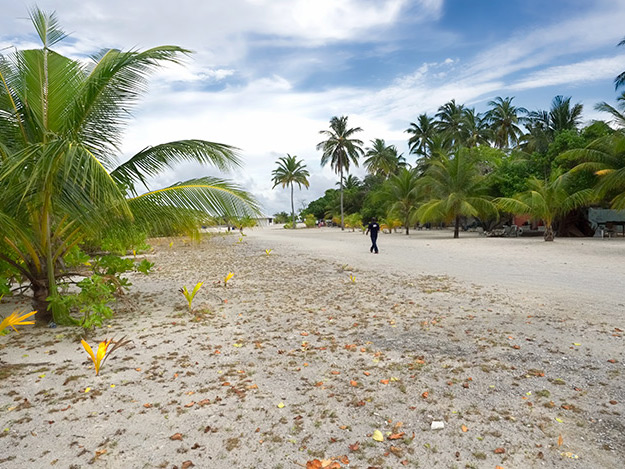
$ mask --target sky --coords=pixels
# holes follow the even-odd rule
[[[422,113],[435,114],[439,106],[452,99],[484,113],[494,97],[514,97],[513,104],[533,110],[548,109],[554,95],[572,96],[572,103],[584,104],[584,122],[607,117],[594,110],[596,102],[616,103],[613,79],[625,69],[625,47],[616,47],[625,36],[625,0],[175,0],[41,0],[36,4],[45,11],[55,11],[69,37],[55,46],[55,51],[81,60],[103,49],[140,50],[171,43],[194,51],[183,64],[164,67],[151,77],[148,92],[136,109],[122,141],[121,162],[147,146],[183,139],[196,138],[237,146],[244,161],[244,168],[225,175],[255,195],[267,215],[290,210],[290,190],[273,186],[271,173],[279,158],[291,154],[304,161],[309,172],[310,189],[294,190],[297,210],[336,186],[338,178],[330,166],[320,167],[321,152],[315,149],[333,116],[348,116],[349,126],[364,129],[357,135],[367,148],[376,137],[396,146],[411,165],[416,158],[408,153],[406,128]],[[27,13],[33,3],[3,0],[0,22],[0,49],[4,55],[14,48],[40,47]],[[154,189],[201,175],[221,175],[214,170],[186,163],[150,182]],[[349,172],[361,178],[366,174],[362,166]]]

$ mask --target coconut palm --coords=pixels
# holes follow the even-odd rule
[[[296,229],[295,218],[294,204],[293,200],[294,184],[297,184],[300,189],[302,185],[307,188],[309,187],[309,182],[307,178],[310,176],[309,172],[305,169],[306,165],[301,160],[297,162],[297,156],[292,156],[287,153],[287,157],[280,157],[276,163],[278,166],[272,173],[273,177],[272,180],[274,184],[273,188],[280,184],[284,188],[288,186],[291,190],[292,225],[292,229]]]
[[[398,168],[405,165],[405,161],[403,156],[397,154],[397,148],[393,145],[387,145],[383,139],[376,139],[371,141],[372,146],[365,149],[365,156],[364,165],[368,172],[373,175],[380,175],[385,178],[387,178],[398,170]]]
[[[318,132],[328,138],[316,145],[317,150],[322,150],[321,166],[325,166],[329,162],[331,166],[340,177],[340,198],[341,220],[341,229],[344,230],[343,189],[343,172],[349,172],[350,163],[358,166],[359,157],[364,153],[362,149],[363,141],[353,138],[354,134],[363,130],[360,127],[348,128],[347,124],[348,116],[336,117],[335,115],[330,121],[330,130],[322,130]]]
[[[581,118],[583,109],[583,105],[579,103],[571,105],[571,97],[566,97],[559,95],[553,98],[549,112],[541,110],[529,112],[527,119],[530,124],[539,125],[548,130],[552,138],[558,132],[564,130],[572,130],[577,128],[581,122]]]
[[[445,133],[452,141],[455,147],[456,146],[462,143],[462,135],[464,124],[464,113],[465,109],[464,105],[458,105],[453,98],[452,100],[439,107],[436,117],[437,119],[436,127],[439,131]]]
[[[431,141],[438,132],[433,118],[432,118],[425,113],[418,116],[417,123],[411,122],[409,128],[404,131],[407,133],[412,134],[408,141],[410,153],[423,156],[430,156],[430,151]]]
[[[486,115],[493,132],[493,141],[495,146],[499,148],[509,148],[517,144],[520,136],[522,135],[522,131],[518,126],[520,113],[527,113],[526,109],[521,107],[517,107],[512,104],[513,97],[508,97],[504,98],[498,97],[493,100],[488,102],[490,108]]]
[[[565,215],[571,211],[588,203],[594,196],[592,189],[585,189],[574,192],[568,187],[566,178],[554,171],[549,180],[544,180],[533,177],[528,180],[528,190],[512,198],[500,198],[495,200],[496,205],[503,211],[518,214],[527,214],[538,220],[543,220],[545,226],[544,241],[554,241],[554,235],[553,224],[556,219]]]
[[[570,172],[589,171],[598,177],[596,189],[598,198],[609,200],[611,208],[618,210],[625,209],[625,135],[621,131],[595,140],[582,149],[574,149],[565,152],[561,155],[561,159],[579,163]]]
[[[625,91],[617,99],[618,103],[616,108],[609,104],[605,102],[598,103],[594,109],[611,114],[613,118],[612,123],[619,128],[625,128]]]
[[[421,222],[441,221],[454,223],[454,238],[458,238],[461,216],[488,216],[497,217],[497,209],[488,196],[488,188],[485,177],[480,174],[479,161],[466,149],[460,149],[450,156],[444,157],[431,163],[423,178],[422,183],[427,193],[428,200],[417,210],[417,217]]]
[[[463,111],[463,126],[461,129],[461,143],[468,148],[475,147],[479,145],[484,145],[488,144],[492,133],[487,120],[482,114],[476,113],[474,108],[465,108]]]
[[[178,62],[188,51],[175,46],[156,47],[143,52],[110,50],[102,53],[87,65],[61,55],[50,49],[65,36],[55,16],[34,8],[29,15],[43,44],[42,49],[17,51],[0,59],[0,256],[28,281],[33,292],[33,306],[40,321],[49,319],[48,298],[57,295],[56,280],[66,274],[62,260],[67,251],[88,238],[97,239],[114,226],[127,229],[132,226],[144,229],[167,226],[174,229],[198,227],[197,223],[211,215],[248,214],[257,212],[257,203],[237,186],[221,179],[204,177],[158,190],[150,190],[148,179],[182,161],[192,161],[225,169],[236,167],[241,163],[233,147],[200,140],[185,140],[146,148],[119,166],[116,159],[123,131],[133,106],[141,95],[147,76],[162,64]],[[134,184],[142,184],[147,192],[140,195]]]
[[[385,204],[390,215],[398,217],[402,221],[405,228],[405,234],[409,235],[409,226],[417,221],[416,215],[418,206],[423,197],[423,191],[422,187],[419,183],[419,173],[415,170],[410,170],[403,167],[398,173],[391,176],[385,183],[379,195],[379,201]]]

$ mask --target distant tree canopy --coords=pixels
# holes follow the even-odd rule
[[[366,223],[372,218],[395,220],[399,217],[407,230],[408,226],[431,220],[438,209],[438,220],[453,222],[457,229],[462,220],[469,217],[491,227],[502,216],[525,211],[557,232],[563,219],[572,211],[592,205],[620,209],[625,209],[625,92],[618,97],[616,107],[604,102],[597,104],[596,109],[605,112],[607,121],[593,121],[582,127],[583,104],[573,102],[571,97],[556,95],[547,109],[529,110],[514,103],[514,97],[498,97],[488,102],[489,108],[483,113],[452,100],[440,106],[434,115],[422,114],[406,128],[412,161],[398,154],[396,148],[380,138],[374,139],[364,153],[367,174],[362,182],[352,175],[341,179],[338,185],[343,192],[343,209],[346,214],[356,214]],[[331,218],[341,215],[341,192],[330,188],[322,197],[309,203],[304,212],[313,214],[318,218]],[[546,198],[557,187],[559,198],[568,202],[548,212],[528,208],[527,197],[536,188],[543,190]],[[460,178],[453,169],[470,168],[472,177]],[[615,82],[619,88],[625,81],[623,72]],[[508,201],[498,203],[499,213],[494,208],[494,199]],[[509,220],[509,216],[503,216],[502,221]],[[436,174],[436,186],[432,186]]]

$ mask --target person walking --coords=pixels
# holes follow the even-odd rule
[[[377,244],[377,239],[380,228],[379,224],[377,222],[377,218],[373,217],[367,227],[366,234],[370,234],[372,245],[369,251],[376,254],[379,252]]]

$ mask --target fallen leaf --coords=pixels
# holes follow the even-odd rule
[[[370,376],[371,373],[367,371],[365,371],[362,373],[366,376]]]
[[[180,433],[176,433],[171,436],[170,435],[170,440],[178,441],[182,440],[182,436],[184,436]]]
[[[196,404],[194,403],[196,402],[192,401],[189,403],[184,405],[185,408],[189,408],[194,406]]]
[[[423,399],[427,399],[429,395],[429,393],[430,392],[426,391],[422,393],[421,396]]]
[[[350,383],[351,386],[355,387],[359,386],[358,385],[357,381],[353,380],[351,380]]]
[[[360,447],[360,443],[358,442],[355,443],[350,445],[348,445],[349,450],[352,452],[358,451]]]
[[[388,436],[388,440],[397,440],[403,438],[403,437],[405,434],[405,432],[401,432],[399,433],[394,433]]]
[[[373,432],[372,439],[379,442],[383,442],[384,441],[384,437],[381,431],[380,430],[376,430]]]
[[[505,449],[501,447],[497,448],[494,451],[495,454],[503,454],[505,453]]]
[[[281,402],[276,406],[279,408],[284,408],[285,406],[286,405],[282,402]]]
[[[184,461],[181,466],[181,469],[186,469],[196,466],[191,462],[193,461],[188,460],[186,461]]]
[[[463,424],[461,427],[462,432],[466,432],[468,431],[468,427],[467,426]]]
[[[382,379],[381,378],[380,383],[385,384],[385,385],[389,383],[389,379]]]
[[[561,446],[563,443],[563,438],[561,434],[560,433],[558,440],[558,446]]]
[[[151,408],[152,406],[152,404],[148,403],[143,404],[143,407],[146,408]]]

